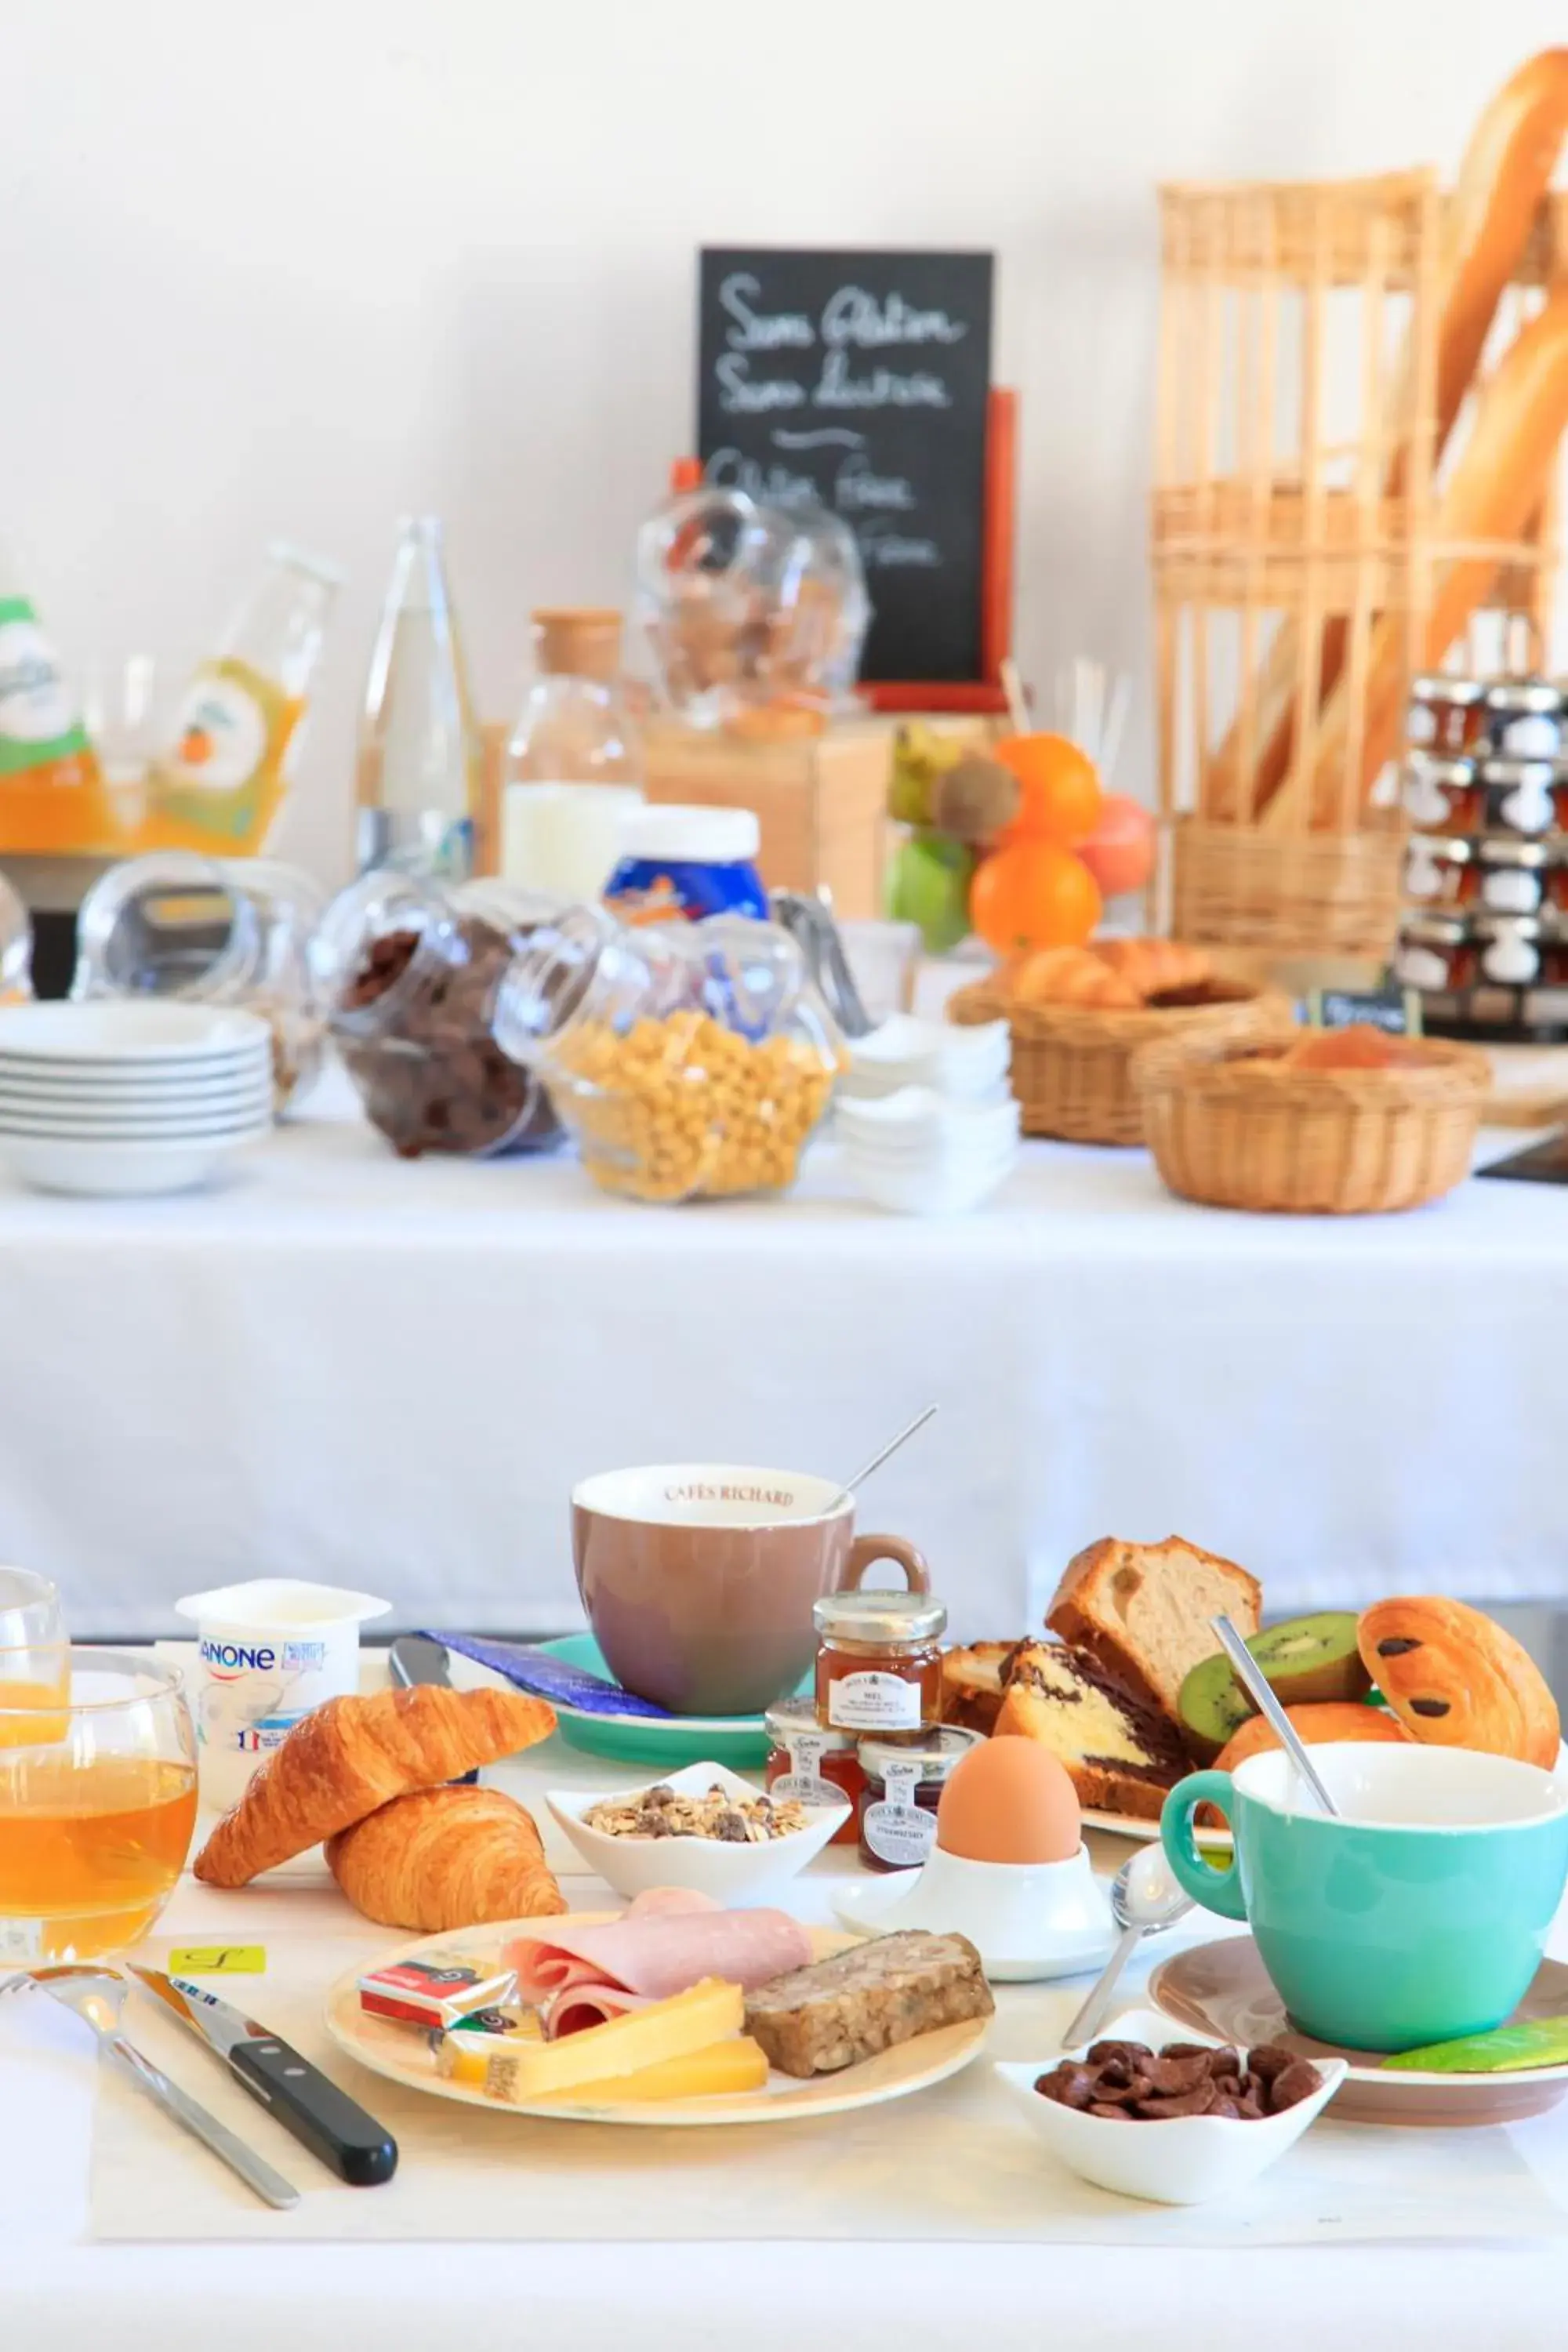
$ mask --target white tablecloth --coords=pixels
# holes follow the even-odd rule
[[[1531,1599],[1562,1591],[1562,1335],[1568,1327],[1568,1192],[1479,1181],[1432,1211],[1373,1220],[1270,1220],[1205,1212],[1170,1200],[1142,1154],[1033,1145],[1002,1196],[973,1218],[939,1223],[885,1215],[852,1197],[831,1143],[817,1147],[792,1199],[668,1211],[600,1197],[571,1160],[403,1163],[331,1093],[321,1108],[270,1139],[224,1190],[141,1203],[50,1199],[0,1183],[0,1554],[56,1576],[81,1633],[172,1632],[177,1594],[254,1573],[293,1572],[380,1591],[403,1623],[560,1631],[578,1622],[567,1539],[567,1490],[584,1474],[645,1461],[704,1458],[846,1475],[929,1399],[941,1415],[865,1492],[861,1525],[905,1533],[924,1547],[961,1635],[1013,1633],[1036,1622],[1070,1552],[1102,1533],[1155,1538],[1175,1529],[1255,1569],[1274,1608],[1364,1601],[1396,1588]]]
[[[1557,2244],[1467,2245],[1462,2196],[1456,2194],[1453,2245],[1200,2250],[1139,2246],[1137,2206],[1131,2206],[1125,2246],[688,2243],[527,2243],[526,2210],[520,2210],[517,2245],[103,2244],[86,2242],[95,2060],[85,2029],[38,1994],[0,1998],[0,2344],[8,2352],[430,2352],[434,2345],[479,2352],[798,2352],[803,2339],[940,2352],[970,2343],[994,2352],[1149,2352],[1152,2345],[1211,2352],[1316,2352],[1341,2342],[1415,2341],[1426,2352],[1539,2352],[1561,2335],[1563,2252]],[[342,1927],[342,1903],[302,1862],[287,1878],[229,1895],[184,1881],[160,1928],[196,1943],[258,1942]],[[616,1780],[615,1769],[550,1744],[494,1776],[529,1799],[564,1767],[578,1786]],[[213,2096],[210,2062],[193,2048],[172,2065],[195,2095]],[[233,1979],[225,1990],[265,2017],[266,1977]],[[911,2165],[941,2161],[910,2106]],[[1156,1948],[1213,1931],[1199,1914]],[[572,1859],[538,1807],[552,1863]],[[305,2185],[310,2167],[291,2153],[284,2167]],[[1461,2158],[1473,2135],[1417,2136],[1448,2139]],[[1102,1868],[1127,1849],[1100,1840]],[[380,1665],[367,1659],[366,1687],[380,1680]],[[593,1881],[568,1891],[592,1900]]]

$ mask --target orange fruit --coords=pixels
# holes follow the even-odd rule
[[[1003,957],[1047,947],[1082,945],[1091,935],[1102,913],[1100,889],[1081,859],[1057,842],[1036,837],[1016,840],[992,853],[977,867],[970,889],[970,917],[975,931]]]
[[[993,756],[1016,777],[1022,793],[1018,814],[997,838],[1002,845],[1022,838],[1043,837],[1074,847],[1093,834],[1101,815],[1104,797],[1095,766],[1080,748],[1063,736],[1047,732],[1006,738],[993,747]]]

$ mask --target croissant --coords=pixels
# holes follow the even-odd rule
[[[1430,1744],[1460,1747],[1515,1758],[1550,1769],[1557,1761],[1560,1744],[1559,1710],[1544,1678],[1523,1647],[1491,1619],[1466,1604],[1440,1598],[1399,1597],[1376,1604],[1360,1616],[1357,1640],[1363,1663],[1388,1703],[1415,1739]]]
[[[546,1703],[521,1693],[490,1687],[463,1692],[435,1685],[421,1685],[365,1697],[345,1696],[328,1701],[301,1718],[255,1773],[240,1801],[216,1824],[193,1866],[199,1880],[228,1888],[241,1885],[354,1824],[393,1798],[413,1790],[435,1787],[540,1741],[554,1730],[555,1714]]]
[[[1098,959],[1129,982],[1142,1001],[1166,991],[1196,987],[1213,978],[1212,959],[1205,950],[1179,941],[1155,938],[1107,939],[1095,943],[1091,951]]]
[[[1034,1006],[1066,1003],[1118,1009],[1136,1009],[1142,999],[1131,982],[1109,968],[1095,951],[1076,946],[1039,950],[1021,961],[1009,978],[1010,995],[1016,1004]]]
[[[437,1934],[482,1924],[563,1912],[568,1907],[545,1861],[538,1828],[529,1811],[504,1792],[489,1787],[447,1787],[419,1790],[395,1799],[327,1842],[326,1858],[339,1886],[361,1914],[384,1927]]]

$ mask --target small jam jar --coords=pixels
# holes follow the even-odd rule
[[[924,1591],[838,1591],[814,1602],[814,1622],[820,1640],[816,1670],[816,1703],[818,1720],[825,1728],[844,1728],[857,1732],[909,1733],[940,1714],[942,1664],[941,1637],[948,1622],[946,1606]]]
[[[1468,758],[1429,757],[1416,752],[1409,758],[1405,771],[1403,794],[1405,809],[1415,827],[1423,833],[1464,835],[1480,831],[1484,818],[1485,798],[1476,761]]]
[[[1493,682],[1486,691],[1487,732],[1495,752],[1517,760],[1555,760],[1561,756],[1563,740],[1563,697],[1562,688],[1539,677],[1502,678]]]
[[[764,1774],[767,1791],[781,1802],[793,1800],[812,1808],[847,1799],[852,1811],[829,1842],[835,1844],[855,1843],[858,1835],[858,1811],[865,1782],[858,1758],[857,1735],[850,1731],[825,1728],[818,1724],[815,1702],[807,1697],[789,1697],[768,1708],[764,1718],[770,1744]]]
[[[1418,676],[1412,682],[1406,736],[1410,748],[1441,755],[1461,753],[1482,738],[1487,727],[1487,688],[1479,678],[1443,674]]]
[[[1522,837],[1538,837],[1553,830],[1559,824],[1560,795],[1563,792],[1553,763],[1548,760],[1519,760],[1493,757],[1480,761],[1478,772],[1482,791],[1481,817],[1477,831],[1510,833]]]
[[[1549,902],[1560,905],[1568,894],[1568,871],[1555,845],[1508,836],[1471,840],[1457,837],[1415,835],[1407,843],[1404,883],[1405,897],[1423,908],[1458,910],[1471,908],[1508,914],[1532,915]]]
[[[859,1759],[865,1780],[859,1816],[860,1859],[870,1869],[882,1872],[919,1866],[927,1861],[935,1843],[937,1810],[943,1786],[957,1762],[985,1736],[956,1727],[927,1723],[908,1739],[866,1738],[859,1743]]]
[[[1430,992],[1461,992],[1479,987],[1526,988],[1559,984],[1568,967],[1568,948],[1557,926],[1531,918],[1504,915],[1425,915],[1405,922],[1394,959],[1394,976],[1402,984]]]

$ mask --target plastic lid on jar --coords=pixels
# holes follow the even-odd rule
[[[868,1644],[917,1643],[939,1637],[946,1626],[948,1612],[945,1603],[928,1595],[891,1590],[870,1590],[831,1593],[813,1602],[814,1623],[818,1633],[829,1640],[841,1638]]]
[[[756,814],[749,809],[651,803],[629,815],[623,830],[621,845],[623,860],[660,859],[672,863],[731,864],[754,860],[760,848],[760,824]]]
[[[943,1782],[963,1757],[984,1741],[985,1734],[958,1727],[927,1724],[918,1733],[901,1737],[862,1738],[857,1749],[860,1765],[868,1779],[884,1782],[889,1764],[916,1765],[921,1783]]]
[[[1412,680],[1410,690],[1413,702],[1441,703],[1463,707],[1481,703],[1488,694],[1486,683],[1478,677],[1444,673],[1416,675]]]
[[[807,1732],[821,1741],[823,1753],[847,1752],[857,1748],[858,1735],[853,1730],[821,1726],[814,1699],[805,1696],[784,1697],[764,1711],[764,1725],[773,1746],[787,1746],[791,1740]]]
[[[1558,716],[1563,708],[1563,691],[1561,686],[1541,677],[1498,679],[1487,688],[1486,701],[1489,710],[1512,715],[1522,714]]]

